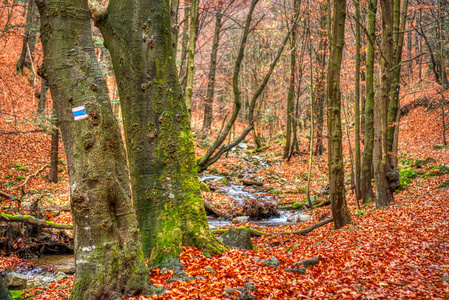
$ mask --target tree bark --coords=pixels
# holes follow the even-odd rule
[[[341,105],[340,74],[343,48],[344,46],[344,35],[346,11],[346,0],[334,0],[334,13],[330,49],[330,53],[328,69],[327,91],[328,99],[327,119],[328,127],[328,148],[329,146],[328,157],[330,192],[329,196],[331,201],[332,211],[335,229],[339,229],[352,221],[351,220],[345,197],[344,174],[344,169],[342,153]]]
[[[54,131],[51,137],[51,146],[50,161],[50,165],[48,177],[48,181],[53,183],[57,183],[58,181],[58,161],[59,139],[59,129],[57,123],[57,121],[53,122],[54,127]],[[53,117],[56,118],[56,116]]]
[[[42,115],[45,111],[46,102],[47,98],[47,91],[48,89],[46,80],[42,78],[41,81],[41,89],[39,97],[38,107],[37,112],[38,115]]]
[[[361,183],[360,185],[362,202],[365,203],[374,198],[373,190],[371,181],[372,177],[373,152],[374,136],[374,58],[374,46],[371,42],[375,43],[376,31],[377,0],[368,0],[367,25],[367,29],[369,37],[366,48],[366,88],[365,111],[365,136],[363,157],[361,169]]]
[[[205,253],[212,254],[219,253],[224,249],[221,244],[210,232],[201,195],[196,166],[192,133],[190,127],[190,120],[177,74],[173,50],[168,0],[147,1],[141,0],[126,1],[118,0],[109,3],[108,10],[93,16],[102,32],[111,55],[120,95],[134,203],[141,232],[144,254],[153,266],[179,263],[179,255],[183,250],[181,245],[201,248]]]
[[[141,294],[148,290],[148,273],[145,267],[135,213],[132,207],[125,153],[117,121],[113,116],[106,85],[97,62],[92,41],[87,1],[83,0],[36,0],[41,18],[41,34],[44,56],[44,68],[42,74],[49,84],[63,139],[68,163],[74,232],[76,275],[70,299],[113,299],[117,297],[128,297]],[[89,117],[75,121],[71,109],[84,105]]]

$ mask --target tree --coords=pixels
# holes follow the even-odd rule
[[[290,43],[291,47],[290,60],[290,71],[289,86],[287,100],[286,139],[283,157],[284,159],[288,158],[292,148],[293,148],[292,138],[294,121],[293,123],[294,111],[295,89],[296,58],[297,51],[296,46],[296,25],[294,25],[291,35]],[[294,0],[294,18],[296,19],[300,12],[301,0]]]
[[[393,9],[394,5],[393,1],[387,0],[381,0],[382,20],[382,31],[381,46],[379,50],[380,62],[380,74],[379,95],[378,99],[375,103],[375,129],[374,152],[374,170],[376,197],[376,206],[379,208],[387,206],[394,200],[393,196],[393,192],[390,188],[389,180],[387,176],[390,169],[390,163],[387,145],[387,109],[390,95],[391,73],[393,46]]]
[[[193,81],[195,65],[194,64],[195,49],[196,41],[196,34],[198,19],[199,0],[190,0],[191,2],[190,14],[189,33],[189,39],[187,67],[186,81],[185,96],[185,100],[189,117],[191,114],[192,107],[193,87]]]
[[[131,1],[119,0],[110,2],[106,10],[95,1],[90,2],[91,14],[104,37],[106,45],[110,52],[120,95],[133,196],[133,203],[136,210],[141,233],[144,254],[153,266],[158,265],[179,264],[179,255],[182,251],[182,245],[201,248],[206,253],[213,254],[221,252],[224,248],[210,231],[199,187],[189,116],[179,82],[173,54],[172,34],[168,0],[135,0]]]
[[[361,40],[360,27],[359,23],[356,23],[355,26],[356,49],[355,66],[355,96],[354,100],[355,128],[355,191],[357,202],[359,204],[360,194],[360,182],[361,164],[360,141],[360,63],[361,55],[360,51],[361,45]],[[355,14],[356,22],[361,22],[360,21],[360,4],[357,0],[354,1],[355,7]]]
[[[375,198],[374,197],[373,190],[371,181],[372,177],[373,151],[374,143],[374,51],[376,32],[376,24],[377,0],[368,0],[367,23],[367,40],[368,40],[366,48],[366,88],[365,111],[364,129],[365,127],[365,138],[363,156],[361,170],[361,182],[360,186],[361,192],[361,197],[364,203]]]
[[[351,222],[351,219],[345,198],[344,175],[344,169],[342,151],[341,107],[340,74],[343,48],[344,46],[344,35],[346,11],[346,0],[334,0],[333,13],[332,32],[330,46],[330,52],[328,68],[327,88],[328,104],[327,114],[328,136],[328,162],[330,190],[329,194],[331,202],[333,218],[336,230]]]
[[[207,93],[205,102],[204,107],[204,118],[203,120],[202,135],[204,139],[209,133],[211,128],[212,120],[212,107],[215,89],[215,80],[217,61],[217,57],[220,35],[221,28],[223,24],[222,21],[222,17],[223,15],[219,4],[216,10],[215,15],[215,24],[213,42],[210,61],[209,73],[208,78]]]
[[[37,8],[35,4],[34,0],[28,0],[25,30],[23,36],[21,56],[17,62],[16,67],[17,72],[23,74],[23,69],[25,67],[31,70],[35,76],[33,68],[34,52],[36,41],[37,26],[38,20]]]
[[[323,143],[324,114],[326,103],[326,85],[325,87],[326,79],[326,53],[328,46],[328,37],[331,31],[327,32],[328,24],[330,24],[326,10],[326,3],[322,3],[320,6],[321,15],[320,16],[320,26],[319,35],[320,39],[316,56],[318,66],[316,69],[316,86],[315,109],[314,109],[316,117],[316,143],[314,153],[314,155],[319,156],[323,154],[325,150]]]
[[[123,296],[128,297],[146,292],[148,288],[148,273],[144,263],[138,226],[135,213],[132,207],[125,153],[117,121],[113,116],[106,85],[97,62],[92,41],[87,1],[83,0],[37,0],[41,21],[41,34],[44,56],[42,75],[48,81],[60,126],[67,158],[70,182],[71,204],[74,227],[76,275],[70,299],[112,299]],[[75,118],[72,112],[78,111],[79,117]]]

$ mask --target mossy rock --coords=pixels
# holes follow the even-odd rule
[[[443,144],[435,144],[434,146],[433,144],[433,149],[436,150],[441,150],[446,148],[447,147]]]
[[[218,174],[219,173],[218,170],[214,167],[212,167],[209,172],[212,174]]]
[[[415,160],[414,165],[417,168],[421,168],[430,163],[436,163],[436,160],[430,157],[429,157],[424,160]]]
[[[204,192],[210,192],[210,190],[206,183],[202,182],[200,182],[200,190]]]
[[[447,181],[443,182],[440,186],[439,184],[438,189],[445,189],[449,188],[449,181]]]

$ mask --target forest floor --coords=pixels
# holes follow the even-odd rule
[[[359,209],[353,191],[348,188],[347,199],[353,222],[339,230],[333,230],[332,222],[305,235],[269,235],[251,238],[256,250],[231,250],[213,257],[204,257],[199,250],[187,247],[181,257],[189,277],[201,276],[193,280],[166,283],[172,275],[171,271],[153,270],[149,277],[155,286],[164,286],[169,289],[162,295],[151,299],[197,299],[236,298],[241,291],[231,289],[244,288],[248,297],[253,296],[257,299],[298,299],[302,298],[325,299],[449,299],[449,188],[438,189],[443,182],[449,181],[449,174],[440,166],[449,164],[449,148],[434,150],[434,144],[442,144],[441,110],[418,107],[400,119],[399,161],[403,174],[403,189],[395,194],[395,201],[387,209],[377,210],[373,202]],[[69,205],[68,175],[62,143],[60,143],[59,183],[48,183],[44,176],[49,171],[37,172],[49,164],[51,135],[46,131],[30,132],[49,122],[34,118],[37,101],[35,97],[31,73],[16,77],[14,62],[20,48],[4,45],[13,51],[0,53],[1,91],[10,91],[9,96],[0,95],[0,190],[21,199],[23,207],[38,199],[44,205]],[[264,189],[273,191],[277,202],[303,201],[305,195],[298,190],[305,188],[308,159],[306,154],[294,157],[288,162],[282,159],[282,141],[269,140],[266,152],[249,154],[253,162],[244,161],[239,155],[224,158],[214,165],[217,172],[226,173],[247,168],[257,160],[268,162],[265,166],[260,167],[254,175],[263,178]],[[73,275],[66,279],[52,283],[48,289],[38,288],[26,291],[25,296],[36,299],[67,299],[73,282]],[[331,215],[329,206],[307,211],[311,216],[310,222],[274,227],[253,227],[267,233],[295,231],[305,228]],[[320,157],[314,157],[311,182],[311,194],[321,190],[327,182],[327,153]],[[33,268],[33,264],[14,255],[2,254],[0,258],[0,267],[2,271],[20,268]],[[319,263],[306,270],[304,275],[288,271],[297,261],[314,257],[319,257]],[[230,199],[220,194],[204,192],[203,197],[224,209]],[[70,212],[61,212],[56,218],[50,214],[45,217],[60,223],[71,223]],[[350,175],[349,141],[344,133],[346,175]],[[3,201],[1,208],[5,213],[17,208],[18,203]],[[269,259],[274,256],[279,260],[279,267],[268,266],[259,259]],[[420,169],[414,165],[417,160],[425,160],[429,157],[434,159]],[[13,245],[17,251],[28,246],[18,239]],[[302,152],[307,153],[307,139],[302,137]],[[7,242],[7,237],[1,236],[0,242]],[[414,95],[408,102],[424,95]],[[197,147],[197,155],[205,151]],[[131,299],[149,299],[143,296]],[[57,230],[49,229],[53,235]]]
[[[449,299],[449,189],[438,189],[439,185],[449,180],[449,174],[440,171],[441,164],[449,164],[449,149],[433,150],[433,144],[441,144],[441,126],[439,111],[418,107],[401,119],[400,145],[399,160],[401,169],[411,170],[412,174],[404,183],[408,186],[395,194],[395,201],[388,209],[376,210],[374,202],[363,207],[359,210],[352,190],[348,190],[347,199],[353,222],[339,230],[333,230],[332,222],[305,235],[274,235],[251,238],[256,250],[241,250],[233,249],[212,258],[203,256],[198,249],[186,248],[180,259],[186,266],[187,275],[198,279],[166,283],[173,273],[151,270],[151,280],[154,285],[167,287],[168,291],[155,299],[205,299],[238,297],[239,291],[232,288],[255,287],[251,294],[258,299],[340,298],[367,299]],[[0,128],[4,142],[0,143],[1,156],[0,173],[0,190],[19,196],[25,191],[24,203],[43,195],[48,204],[69,205],[67,170],[61,155],[60,182],[50,185],[43,176],[47,171],[35,177],[31,176],[44,165],[48,164],[50,153],[50,134],[43,132],[16,134],[3,134],[12,131],[26,131],[36,127],[29,121],[13,125],[9,114],[1,114],[0,119]],[[274,142],[264,153],[254,153],[247,156],[257,156],[257,160],[268,162],[266,166],[258,168],[255,175],[264,178],[264,188],[277,191],[275,199],[280,202],[302,201],[305,195],[297,190],[306,185],[307,155],[293,157],[289,163],[281,159],[282,145]],[[39,288],[27,291],[28,296],[36,295],[35,299],[65,299],[70,292],[73,276],[53,283],[47,289]],[[253,228],[269,233],[295,231],[305,228],[330,216],[330,207],[323,207],[306,212],[312,216],[309,222],[283,226],[263,228],[250,224]],[[312,173],[311,193],[318,191],[327,183],[326,155],[314,158]],[[250,163],[236,155],[221,160],[214,166],[219,173],[226,173],[247,168]],[[0,257],[0,268],[5,269],[34,266],[14,255]],[[286,271],[289,267],[295,269],[294,262],[314,257],[319,257],[319,264],[307,269],[304,275]],[[229,199],[219,193],[203,193],[204,198],[224,207]],[[279,267],[267,266],[258,259],[270,259],[274,255],[280,262]],[[62,223],[71,223],[70,213],[62,213],[52,220]],[[428,156],[436,160],[420,168],[412,166],[417,159],[425,160]],[[350,175],[350,165],[347,139],[345,143],[346,171]],[[308,144],[305,137],[302,142],[304,152]],[[25,187],[22,183],[30,176]],[[198,148],[198,155],[204,150]],[[142,296],[134,299],[148,299]],[[3,202],[3,210],[8,209]]]

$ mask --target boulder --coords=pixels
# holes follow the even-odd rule
[[[24,275],[16,273],[17,272],[9,272],[6,277],[5,284],[6,282],[6,287],[9,289],[16,290],[21,289],[25,289],[27,284],[28,277]]]
[[[3,281],[3,277],[0,275],[0,299],[8,299],[10,298],[10,294],[8,290],[7,290],[5,285]]]
[[[249,229],[241,228],[229,228],[224,234],[220,236],[220,240],[225,246],[238,248],[239,249],[252,250],[253,248],[252,242],[250,236],[250,231]]]
[[[244,223],[249,221],[249,216],[238,216],[240,217],[236,217],[232,219],[232,224],[237,224]]]
[[[280,262],[278,258],[274,256],[270,256],[272,257],[268,259],[261,259],[256,257],[252,260],[259,262],[259,261],[264,263],[266,266],[276,268],[280,265]]]
[[[287,218],[287,222],[291,222],[297,224],[295,223],[305,222],[309,222],[310,220],[310,215],[300,214],[295,214]]]

